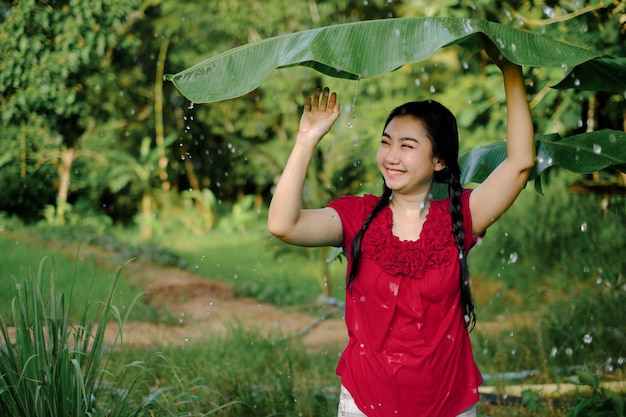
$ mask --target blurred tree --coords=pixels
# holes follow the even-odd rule
[[[57,191],[56,202],[56,221],[63,223],[70,190],[74,161],[81,156],[94,156],[93,152],[83,146],[86,138],[107,129],[90,109],[89,104],[102,103],[102,93],[107,87],[107,75],[111,80],[110,66],[117,52],[131,46],[134,41],[126,36],[134,20],[140,16],[140,1],[115,1],[96,0],[87,2],[66,1],[48,2],[19,1],[2,3],[3,13],[0,34],[0,54],[2,61],[0,68],[0,109],[1,117],[0,142],[5,149],[13,151],[10,159],[21,162],[21,173],[24,188],[54,187]],[[52,162],[58,173],[56,181],[51,178],[46,180],[47,184],[37,185],[37,176],[29,176],[47,162]],[[15,139],[20,137],[20,152],[16,153]]]

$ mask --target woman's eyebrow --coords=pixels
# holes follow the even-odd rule
[[[419,142],[416,138],[410,137],[400,137],[399,140],[402,141],[412,141],[417,143]],[[384,137],[391,139],[391,137],[387,132],[383,132],[382,135]]]

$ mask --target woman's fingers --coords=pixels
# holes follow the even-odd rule
[[[325,87],[323,90],[318,88],[314,90],[313,96],[308,96],[306,99],[304,109],[305,112],[314,111],[327,111],[332,112],[336,106],[337,96],[334,92],[331,95],[329,88]]]

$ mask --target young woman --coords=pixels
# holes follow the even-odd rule
[[[273,235],[288,243],[301,246],[343,246],[348,258],[345,320],[350,340],[339,361],[337,373],[341,378],[340,416],[397,417],[437,416],[441,417],[474,416],[481,376],[473,360],[468,329],[476,322],[466,261],[467,253],[489,226],[509,208],[525,185],[535,157],[533,129],[521,68],[504,59],[492,45],[486,43],[486,50],[502,71],[507,101],[507,157],[484,182],[472,190],[462,188],[457,160],[459,148],[456,119],[444,106],[432,100],[407,103],[393,110],[387,119],[375,160],[384,180],[382,196],[345,196],[333,201],[326,208],[306,210],[301,207],[305,176],[317,145],[338,118],[340,106],[335,93],[326,88],[307,98],[294,147],[279,181],[269,209],[268,228]],[[432,201],[431,190],[434,180],[448,183],[448,198]]]

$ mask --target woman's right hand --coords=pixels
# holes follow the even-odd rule
[[[302,136],[307,139],[312,139],[317,143],[331,128],[340,115],[340,105],[337,101],[337,95],[334,91],[332,94],[327,86],[321,92],[319,88],[315,90],[313,97],[307,97],[300,123],[298,136]]]

